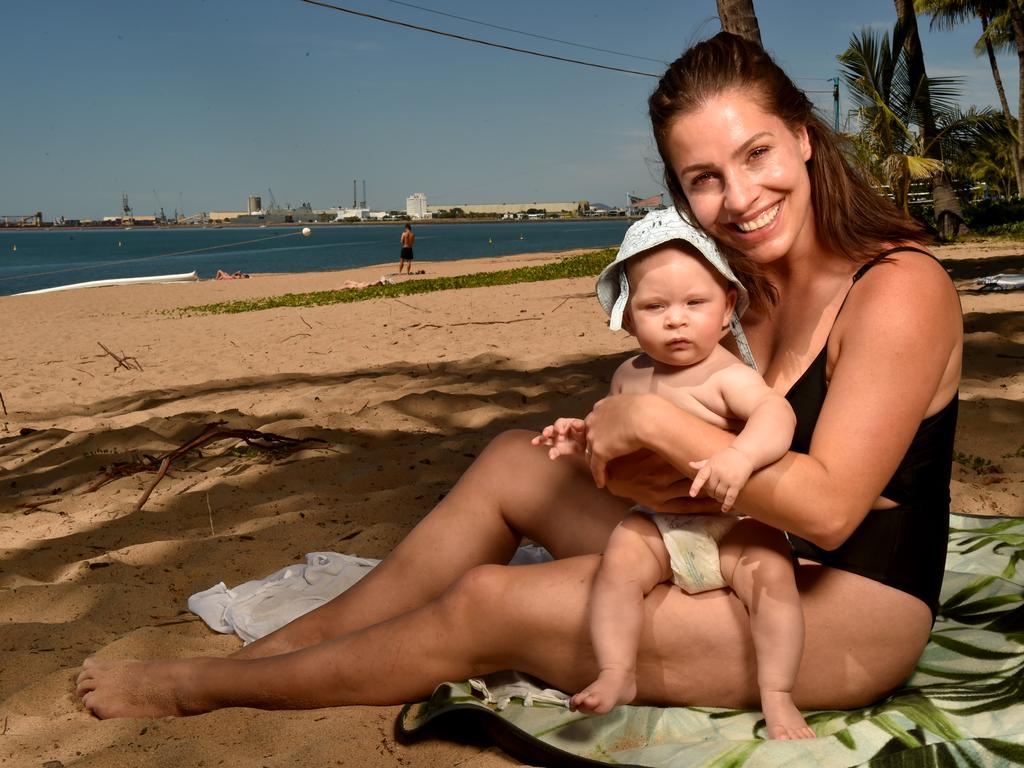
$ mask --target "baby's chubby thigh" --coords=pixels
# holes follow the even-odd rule
[[[794,579],[794,570],[791,547],[783,532],[751,518],[742,518],[719,540],[719,555],[722,577],[735,591],[738,580],[753,577],[748,571],[756,570],[761,579],[772,581],[782,580],[792,583]]]
[[[671,580],[672,574],[669,556],[660,531],[647,514],[634,511],[621,521],[612,532],[602,558],[601,570],[607,575],[627,581],[640,581],[645,595],[659,583]]]

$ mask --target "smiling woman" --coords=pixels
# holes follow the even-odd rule
[[[703,228],[731,250],[737,269],[756,267],[771,281],[779,302],[751,310],[742,318],[754,360],[769,387],[788,398],[796,414],[796,433],[785,456],[753,473],[734,502],[737,512],[786,533],[796,555],[796,581],[807,637],[792,694],[800,708],[848,708],[873,702],[906,680],[929,636],[943,571],[949,510],[948,492],[962,343],[961,317],[956,292],[942,267],[919,248],[920,230],[872,192],[843,161],[834,139],[813,115],[806,98],[758,46],[723,33],[694,47],[669,67],[650,101],[652,121],[675,205],[690,208]],[[586,628],[600,552],[635,501],[667,515],[721,510],[720,502],[688,496],[697,461],[729,447],[736,436],[651,393],[609,395],[586,418],[588,452],[553,462],[525,431],[506,432],[490,443],[454,487],[378,567],[344,594],[223,660],[209,658],[138,663],[87,660],[77,682],[85,706],[101,717],[182,715],[241,705],[275,708],[394,703],[425,696],[440,682],[515,667],[564,690],[579,690],[595,678],[598,666]],[[718,589],[695,597],[661,583],[643,601],[636,682],[638,702],[746,707],[759,700],[755,652],[744,605],[730,590]],[[524,535],[541,543],[559,559],[547,564],[504,567]],[[696,143],[680,135],[687,130],[708,140]]]

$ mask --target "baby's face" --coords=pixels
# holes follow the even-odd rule
[[[719,342],[728,326],[735,301],[735,291],[726,289],[727,282],[696,252],[679,243],[671,243],[631,260],[626,266],[630,289],[628,326],[644,351],[652,358],[667,365],[681,367],[695,364],[708,356]]]

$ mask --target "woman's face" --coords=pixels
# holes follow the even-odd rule
[[[777,116],[767,113],[752,99],[736,91],[728,91],[714,98],[698,111],[682,115],[671,125],[666,143],[671,167],[697,220],[703,228],[718,240],[737,249],[757,263],[769,264],[789,255],[795,249],[815,245],[815,231],[810,196],[810,181],[805,162],[811,157],[811,147],[804,127],[794,132]]]

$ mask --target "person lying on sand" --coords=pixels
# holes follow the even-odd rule
[[[214,277],[217,280],[229,280],[249,278],[249,275],[240,271],[237,271],[233,273],[228,273],[223,270],[218,269]]]

